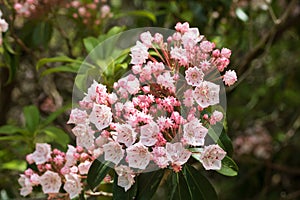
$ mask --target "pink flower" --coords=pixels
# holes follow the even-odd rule
[[[119,186],[124,188],[125,190],[126,191],[131,188],[131,186],[135,183],[134,178],[135,176],[133,172],[129,167],[124,165],[119,165],[121,166],[115,167],[115,170],[118,175],[118,183],[117,183]]]
[[[184,49],[181,47],[177,48],[179,47],[171,47],[171,49],[170,54],[172,59],[180,60],[179,61],[179,63],[184,66],[186,66],[188,63],[188,61],[186,49]]]
[[[158,43],[159,44],[163,42],[163,35],[159,33],[155,33],[154,38],[154,42]]]
[[[131,64],[135,64],[134,65],[146,63],[146,60],[148,57],[149,56],[148,49],[144,44],[138,41],[137,41],[135,46],[130,49],[131,51],[131,52],[130,56],[132,57],[131,62]]]
[[[137,143],[131,146],[126,149],[127,155],[127,160],[129,164],[129,168],[130,167],[141,169],[145,169],[149,163],[150,162],[151,154],[148,150],[149,149],[142,144],[143,143]]]
[[[227,70],[223,76],[223,81],[224,81],[226,85],[230,86],[234,84],[237,80],[237,76],[234,70],[228,70],[228,72]]]
[[[43,192],[46,193],[58,193],[62,183],[61,180],[60,176],[56,173],[51,171],[47,171],[41,176],[40,177],[40,183],[42,187]]]
[[[123,159],[124,155],[124,150],[123,150],[121,145],[117,142],[112,141],[104,145],[103,146],[105,160],[108,161],[115,163],[116,165]]]
[[[7,22],[3,19],[0,19],[0,32],[6,32],[8,30],[8,26],[9,26]]]
[[[119,143],[123,143],[128,147],[134,143],[136,139],[136,136],[137,134],[129,124],[116,124],[116,130],[118,134],[117,135],[117,140]]]
[[[79,124],[73,128],[72,131],[76,137],[76,142],[78,146],[85,147],[86,149],[90,149],[94,144],[94,132],[89,125],[85,124]]]
[[[161,131],[165,131],[164,130],[169,128],[173,126],[174,125],[173,121],[169,118],[164,116],[160,116],[159,118],[158,116],[157,123]]]
[[[205,146],[203,151],[200,157],[200,161],[203,165],[203,167],[207,170],[220,170],[221,168],[221,160],[225,157],[226,153],[223,149],[219,147],[220,146],[216,144],[214,145]]]
[[[120,86],[119,90],[122,89],[120,90],[124,89],[132,95],[137,93],[138,92],[140,87],[140,83],[139,80],[133,75],[131,74],[121,79],[119,79],[118,84]],[[122,91],[121,93],[123,93]]]
[[[193,120],[185,124],[184,125],[183,130],[184,134],[183,135],[183,139],[186,143],[190,145],[197,146],[204,145],[204,139],[208,131],[208,129],[203,126],[202,125],[199,121],[198,119],[194,118]]]
[[[216,110],[212,113],[211,119],[210,117],[209,123],[212,125],[216,124],[216,122],[220,122],[221,121],[223,117],[223,113]]]
[[[87,112],[79,109],[77,108],[76,108],[72,110],[70,116],[69,121],[66,123],[70,124],[71,123],[76,124],[87,123],[88,117]]]
[[[150,122],[150,123],[145,125],[141,127],[141,134],[140,139],[141,143],[145,145],[146,146],[150,146],[154,145],[157,141],[157,135],[159,132],[159,126],[154,122]]]
[[[209,61],[205,60],[200,62],[199,67],[202,69],[200,70],[206,71],[211,68],[211,63]]]
[[[105,103],[108,93],[107,95],[107,90],[106,86],[98,83],[94,80],[92,85],[88,88],[88,92],[82,101],[85,102],[90,102],[88,103],[94,102],[99,103],[97,104]]]
[[[202,41],[200,44],[200,48],[203,52],[208,53],[214,50],[212,49],[215,48],[215,44],[211,42],[207,41]]]
[[[86,160],[85,162],[79,164],[78,167],[79,173],[82,175],[87,174],[92,163],[90,161]]]
[[[175,82],[169,71],[165,72],[163,75],[159,75],[157,78],[157,83],[163,86],[164,87],[169,89],[172,90],[175,88],[174,82]]]
[[[35,186],[40,184],[40,178],[38,174],[35,173],[30,176],[30,181],[32,186]]]
[[[140,38],[144,45],[148,47],[151,47],[152,45],[153,38],[150,32],[148,31],[143,33],[140,35]]]
[[[89,119],[95,125],[98,130],[101,130],[109,126],[109,125],[112,121],[112,115],[111,108],[105,105],[94,104],[92,111],[90,114]]]
[[[184,94],[184,101],[183,101],[185,106],[189,107],[193,106],[194,102],[193,95],[193,90],[191,89],[189,89],[185,91]]]
[[[185,49],[192,49],[202,38],[198,37],[200,36],[198,28],[189,28],[188,31],[183,34],[181,38],[182,42],[183,45]]]
[[[214,105],[219,103],[219,96],[220,86],[208,81],[203,81],[201,84],[196,87],[193,93],[193,96],[197,103],[203,108],[205,108],[211,105]]]
[[[231,50],[226,48],[222,48],[221,52],[221,56],[222,56],[229,59],[231,55]]]
[[[32,159],[38,166],[38,164],[42,164],[48,161],[51,157],[51,146],[49,144],[45,143],[36,143],[36,149],[32,154]]]
[[[185,78],[188,84],[193,86],[197,86],[202,82],[204,77],[204,72],[203,74],[202,70],[197,67],[193,67],[191,68],[192,67],[188,68],[185,72]]]
[[[153,156],[153,161],[161,168],[166,168],[168,165],[169,159],[168,161],[167,153],[166,149],[163,147],[154,147],[152,152],[151,152]]]
[[[181,142],[173,143],[169,143],[169,141],[166,145],[167,157],[169,161],[171,161],[172,164],[177,165],[181,165],[185,164],[191,155],[191,152],[187,150],[184,148],[182,143]]]
[[[82,190],[81,181],[77,174],[67,174],[66,176],[65,174],[66,182],[64,183],[64,187],[63,187],[66,192],[69,193],[70,200],[71,199],[72,199],[81,193]]]
[[[188,31],[189,29],[189,24],[186,22],[182,24],[183,23],[178,22],[175,27],[176,31],[183,33]]]

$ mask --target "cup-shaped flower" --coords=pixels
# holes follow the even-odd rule
[[[185,142],[190,145],[197,146],[204,145],[204,140],[206,135],[208,131],[208,129],[203,126],[202,125],[197,118],[195,118],[189,122],[185,124],[184,123],[183,130],[184,131],[183,138],[184,142]]]
[[[48,194],[51,193],[58,193],[62,183],[61,180],[60,176],[56,173],[51,171],[47,171],[41,176],[40,177],[40,183],[42,187],[43,192]]]
[[[226,156],[226,152],[218,145],[217,144],[213,145],[205,146],[203,152],[202,152],[200,157],[200,161],[203,165],[203,167],[207,170],[220,170],[221,168],[221,160]]]

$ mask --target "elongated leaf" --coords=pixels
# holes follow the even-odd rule
[[[136,182],[132,185],[130,189],[125,192],[125,189],[122,187],[118,186],[118,176],[115,172],[113,187],[113,200],[131,200],[135,199],[135,197],[137,193],[137,185],[138,183]]]
[[[171,176],[171,184],[172,182],[171,189],[172,187],[169,197],[170,195],[170,200],[192,200],[192,194],[189,187],[185,177],[181,170],[179,173],[172,172],[170,176]]]
[[[40,59],[37,64],[36,66],[36,70],[38,70],[44,65],[48,63],[59,62],[75,63],[79,64],[83,64],[83,62],[79,60],[72,59],[66,56],[57,56],[59,57],[46,58]]]
[[[80,67],[79,63],[78,65],[68,65],[56,67],[51,68],[47,69],[42,72],[41,76],[44,76],[52,73],[65,72],[77,73]]]
[[[45,120],[41,122],[41,128],[45,128],[44,127],[49,125],[52,122],[59,116],[67,110],[71,108],[71,104],[69,104],[67,105],[62,107],[57,110],[49,115]]]
[[[97,159],[95,159],[92,164],[89,170],[87,178],[88,186],[89,184],[90,189],[94,190],[101,182],[105,177],[111,168],[109,166],[109,162],[101,162]]]
[[[156,171],[145,173],[140,174],[137,178],[138,180],[138,184],[137,199],[142,200],[150,200],[155,193],[159,185],[164,174],[164,170],[161,169]]]
[[[222,168],[219,170],[217,172],[224,175],[229,176],[236,176],[238,173],[238,167],[234,161],[228,156],[224,156],[226,157],[222,160]]]
[[[27,139],[25,137],[21,136],[1,136],[0,139],[0,141],[8,141],[6,140],[10,141],[8,140],[15,141],[20,140],[21,142],[21,140],[25,141]]]
[[[38,128],[38,127],[40,120],[40,115],[39,111],[37,107],[33,105],[29,106],[26,106],[23,110],[25,118],[25,120],[26,128],[32,133],[34,133]]]
[[[52,25],[48,22],[43,21],[39,23],[34,27],[32,37],[32,42],[34,46],[42,46],[47,47],[49,41],[50,41],[52,34],[53,29]]]
[[[216,193],[213,187],[206,177],[202,175],[200,171],[196,170],[195,168],[191,166],[186,164],[183,169],[183,173],[185,177],[193,200],[217,200],[218,198]]]
[[[5,126],[1,126],[0,129],[0,135],[3,134],[9,134],[22,133],[26,132],[25,130],[16,126],[10,125],[3,125]]]
[[[88,38],[84,38],[83,41],[85,47],[88,53],[90,52],[100,43],[98,39],[94,37],[86,37]]]
[[[217,142],[227,153],[228,156],[232,156],[233,152],[233,147],[231,139],[230,139],[224,130],[221,133],[221,134],[218,141]]]
[[[68,135],[61,129],[54,126],[49,126],[43,129],[42,128],[42,132],[44,132],[49,138],[47,142],[55,142],[59,144],[63,147],[67,146],[67,145],[70,141],[70,139]]]

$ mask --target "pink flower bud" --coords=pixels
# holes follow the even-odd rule
[[[52,168],[51,164],[46,164],[45,167],[46,170],[51,170]]]
[[[69,168],[64,166],[65,167],[61,168],[60,173],[64,175],[70,173],[70,169]]]
[[[82,153],[84,149],[82,148],[84,147],[78,146],[77,145],[76,149],[78,153]]]
[[[24,174],[27,176],[31,176],[33,174],[33,170],[29,168],[25,170]]]

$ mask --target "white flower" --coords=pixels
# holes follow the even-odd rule
[[[124,143],[127,147],[131,145],[135,142],[137,133],[134,131],[132,127],[128,124],[116,124],[116,130],[118,134],[117,137],[117,141],[120,143]]]
[[[131,64],[137,65],[135,64],[141,64],[145,63],[147,58],[148,58],[149,54],[148,51],[148,47],[147,47],[142,43],[138,41],[137,41],[135,46],[130,49],[131,53],[130,56],[132,57],[131,62]]]
[[[108,143],[104,145],[103,144],[104,156],[105,160],[108,161],[115,163],[116,165],[123,159],[124,155],[124,150],[123,150],[121,145],[117,142],[113,142],[113,141]]]
[[[32,187],[31,182],[30,184],[30,179],[23,174],[21,174],[19,180],[18,178],[18,182],[21,186],[21,190],[20,193],[22,196],[26,196],[31,193],[33,188]]]
[[[157,136],[159,132],[159,126],[154,122],[150,122],[150,123],[145,125],[141,127],[141,135],[140,137],[141,143],[145,145],[146,146],[150,146],[154,145],[157,141]]]
[[[131,188],[131,187],[134,183],[135,182],[134,179],[135,176],[133,172],[129,167],[124,165],[120,165],[120,166],[115,167],[115,170],[118,175],[118,183],[117,183],[119,186],[124,188],[125,190],[126,191]]]
[[[175,88],[174,82],[175,82],[169,71],[168,71],[163,74],[158,76],[157,79],[157,83],[163,86],[163,87],[171,89],[171,90]]]
[[[219,103],[219,96],[220,86],[208,81],[203,81],[197,86],[193,92],[193,96],[196,102],[203,108],[205,108],[211,105],[214,105]]]
[[[89,119],[96,127],[99,131],[109,126],[109,125],[112,121],[112,115],[111,108],[105,105],[94,104],[92,111],[90,114]]]
[[[167,155],[168,160],[170,160],[172,164],[178,165],[182,165],[185,164],[191,155],[191,152],[190,152],[184,148],[182,143],[179,142],[175,143],[168,143],[170,142],[166,143],[166,147]]]
[[[148,150],[147,146],[146,148],[142,143],[137,143],[131,146],[126,149],[127,156],[127,160],[129,164],[129,167],[137,168],[141,169],[145,169],[149,163],[150,162],[151,154]]]
[[[48,161],[51,157],[51,146],[49,144],[45,143],[36,143],[36,150],[32,153],[32,157],[33,161],[37,164],[42,164]]]
[[[168,165],[169,160],[167,156],[167,152],[165,148],[163,147],[154,147],[152,152],[151,152],[153,156],[153,161],[161,168],[166,168]]]
[[[217,123],[215,122],[220,122],[221,121],[223,117],[223,113],[219,111],[215,110],[212,114],[210,119],[209,122],[212,126],[213,125]]]
[[[42,189],[44,193],[58,193],[62,183],[61,180],[60,176],[56,173],[51,171],[47,171],[41,176],[40,177],[40,183],[42,187]]]
[[[146,47],[151,47],[153,39],[154,39],[149,31],[145,32],[143,32],[140,36],[140,38],[144,45],[148,46]]]
[[[203,74],[202,70],[197,67],[192,67],[188,68],[185,72],[185,78],[188,84],[193,86],[197,86],[202,82],[204,77],[204,72]]]
[[[194,118],[193,120],[185,124],[184,125],[183,132],[184,130],[183,138],[186,143],[195,146],[204,145],[204,139],[208,131],[208,129],[203,126],[202,125],[199,121],[198,119]]]
[[[69,124],[71,123],[75,124],[79,124],[86,123],[88,118],[87,112],[79,109],[77,108],[73,109],[72,109],[69,120],[67,123]]]
[[[77,161],[77,160],[74,156],[74,155],[76,152],[76,148],[71,145],[68,145],[68,149],[66,153],[66,163],[65,165],[69,167],[74,165]]]
[[[85,162],[79,164],[78,169],[81,175],[88,174],[89,169],[92,163],[90,161],[86,160]]]
[[[216,144],[214,145],[205,146],[203,151],[200,157],[200,161],[203,165],[203,167],[207,170],[220,170],[221,168],[221,160],[225,157],[226,153],[221,147]]]
[[[81,185],[80,179],[77,174],[71,174],[73,173],[65,175],[66,181],[63,188],[68,194],[69,192],[70,199],[72,199],[81,193],[82,188]]]

